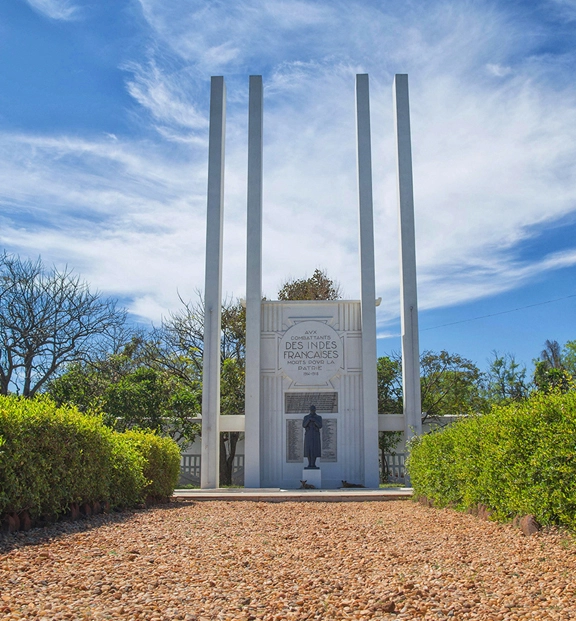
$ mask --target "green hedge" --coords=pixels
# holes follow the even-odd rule
[[[159,498],[170,496],[178,479],[174,472],[179,464],[179,449],[173,441],[147,432],[131,432],[120,434],[104,426],[99,416],[81,414],[73,407],[58,407],[51,401],[43,398],[32,400],[15,397],[0,397],[0,513],[28,510],[32,516],[56,516],[66,511],[72,503],[107,501],[114,507],[131,507],[141,502],[148,496]]]
[[[180,474],[180,450],[177,444],[168,438],[141,431],[129,431],[122,434],[143,458],[143,474],[146,480],[144,491],[145,495],[155,500],[160,500],[171,496],[178,482]]]
[[[542,524],[560,524],[576,529],[576,391],[565,394],[536,394],[527,401],[493,408],[487,415],[468,418],[440,431],[418,438],[412,446],[407,465],[416,497],[425,496],[441,507],[450,505],[463,511],[483,503],[491,510],[496,519],[505,520],[517,515],[533,514]]]

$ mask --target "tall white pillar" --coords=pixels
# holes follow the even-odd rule
[[[377,355],[376,338],[375,275],[372,183],[369,89],[368,74],[356,75],[356,94],[359,200],[360,260],[361,299],[362,343],[363,394],[363,441],[364,463],[364,483],[366,487],[379,488],[378,447]]]
[[[420,371],[416,265],[413,184],[409,104],[408,78],[407,74],[396,74],[394,81],[394,105],[397,147],[398,181],[398,197],[400,233],[401,317],[403,385],[403,396],[406,440],[422,433]]]
[[[247,225],[247,274],[246,297],[246,354],[245,389],[245,487],[260,487],[260,348],[261,326],[262,274],[262,209],[263,167],[263,93],[262,76],[250,76],[249,89],[248,160]]]
[[[225,108],[226,89],[223,76],[211,77],[209,144],[208,171],[205,294],[204,342],[203,365],[202,416],[202,442],[201,487],[210,489],[219,487],[219,426],[220,404],[220,353],[221,331],[223,210],[224,182]]]

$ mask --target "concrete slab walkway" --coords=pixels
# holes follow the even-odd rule
[[[411,497],[413,493],[412,488],[385,488],[377,489],[355,488],[325,489],[303,490],[305,489],[288,490],[277,488],[220,488],[211,490],[205,489],[178,489],[174,491],[173,497],[181,499],[188,499],[197,501],[223,500],[227,501],[294,502],[339,502],[382,501],[406,499]]]

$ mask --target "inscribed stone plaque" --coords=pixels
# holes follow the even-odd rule
[[[323,425],[321,431],[321,462],[337,462],[337,420],[333,418],[323,418]]]
[[[290,419],[286,421],[286,463],[302,463],[304,458],[303,455],[303,434],[302,419]]]
[[[338,392],[287,392],[285,395],[285,414],[296,414],[300,413],[305,414],[309,412],[310,405],[315,405],[318,414],[329,413],[338,413]]]
[[[303,321],[292,326],[285,332],[280,341],[278,350],[279,360],[279,367],[294,381],[303,385],[317,385],[324,384],[341,370],[343,362],[343,351],[342,340],[338,334],[332,327],[321,321]]]

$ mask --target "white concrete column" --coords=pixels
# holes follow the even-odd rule
[[[205,304],[202,405],[202,442],[201,487],[210,489],[219,487],[219,430],[220,400],[220,352],[221,330],[222,276],[223,202],[224,190],[225,101],[226,97],[224,78],[221,76],[211,77],[207,210],[206,257],[205,274]]]
[[[404,74],[396,74],[394,81],[394,105],[397,149],[398,191],[401,288],[401,324],[402,342],[403,394],[406,440],[422,433],[421,412],[421,396],[419,350],[418,316],[415,240],[413,185],[409,106],[408,76]]]
[[[247,223],[247,274],[246,297],[246,354],[245,389],[245,487],[260,488],[260,348],[261,326],[262,274],[262,209],[263,167],[263,93],[262,76],[250,76],[249,89],[248,160]]]
[[[361,297],[363,391],[363,443],[364,465],[364,486],[377,488],[379,484],[378,445],[377,357],[376,336],[375,275],[371,152],[369,89],[369,80],[367,74],[356,75],[356,94],[359,200],[360,263]]]

